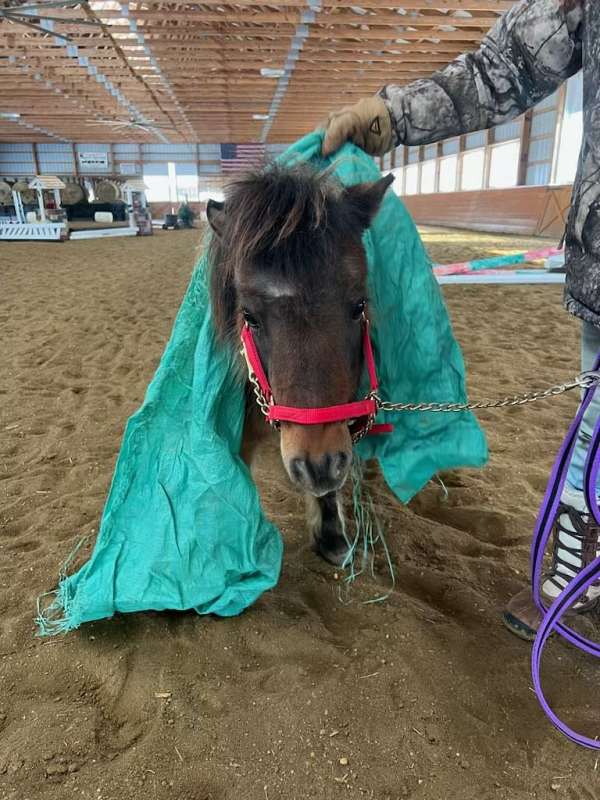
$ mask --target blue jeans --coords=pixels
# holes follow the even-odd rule
[[[584,470],[588,449],[596,422],[600,416],[600,387],[598,387],[583,418],[567,476],[567,482],[570,487],[579,491],[583,491],[584,477]],[[592,370],[600,352],[600,328],[585,322],[582,324],[581,357],[582,371]]]

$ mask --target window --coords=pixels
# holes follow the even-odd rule
[[[486,131],[478,131],[473,133],[467,134],[465,137],[465,150],[472,150],[480,148],[485,146],[486,142]]]
[[[405,195],[414,195],[418,194],[419,186],[418,187],[419,169],[418,163],[405,167],[405,176],[406,178]]]
[[[197,201],[199,196],[197,168],[195,163],[175,162],[147,163],[143,165],[143,179],[148,188],[147,195],[148,202],[169,202],[178,203],[186,201]]]
[[[392,188],[395,193],[400,196],[403,194],[404,167],[395,167],[391,172],[396,177],[392,185]]]
[[[188,201],[198,201],[198,180],[197,167],[195,163],[183,163],[177,162],[175,165],[175,188],[177,201],[181,202]]]
[[[442,151],[443,155],[451,155],[458,154],[459,150],[459,140],[460,139],[456,138],[445,140],[442,144]]]
[[[556,108],[553,110],[535,113],[532,120],[531,133],[531,137],[534,138],[544,136],[553,136],[556,129],[556,125],[558,116]]]
[[[396,147],[394,152],[395,158],[395,162],[396,166],[400,166],[404,163],[403,159],[404,159],[404,145],[400,145]]]
[[[560,129],[560,133],[554,183],[562,184],[573,182],[576,174],[583,131],[583,73],[580,73],[568,81],[564,114]]]
[[[491,150],[490,171],[489,184],[490,188],[499,188],[516,186],[518,179],[518,172],[520,149],[520,144],[519,139],[494,146]]]
[[[423,163],[421,169],[421,183],[420,192],[426,194],[430,194],[435,192],[436,162],[434,159]]]
[[[485,159],[485,149],[477,149],[463,154],[461,190],[474,190],[481,189],[483,186]]]
[[[143,169],[143,178],[144,182],[147,187],[146,197],[149,202],[162,202],[175,200],[171,197],[170,188],[169,171],[167,163],[158,163],[154,164],[144,164]]]
[[[550,182],[551,172],[551,165],[549,161],[548,163],[541,163],[534,165],[528,167],[527,172],[526,181],[527,185],[545,185]]]
[[[521,117],[507,123],[501,124],[494,129],[494,141],[497,143],[520,139],[522,130],[523,119]]]
[[[529,149],[529,164],[537,164],[541,162],[546,162],[551,163],[554,149],[554,142],[550,137],[542,139],[531,141]]]
[[[439,192],[452,192],[456,190],[456,183],[458,160],[458,155],[452,155],[442,158],[440,161],[439,184]]]

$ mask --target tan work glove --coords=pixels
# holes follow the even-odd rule
[[[377,95],[361,100],[354,105],[343,109],[330,115],[325,127],[326,134],[324,140],[322,150],[323,156],[327,156],[339,149],[345,141],[350,140],[371,155],[380,156],[391,150],[393,145],[392,124],[389,110],[382,98]]]

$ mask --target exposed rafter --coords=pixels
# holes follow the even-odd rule
[[[0,20],[10,25],[15,25],[26,29],[30,29],[43,34],[52,28],[55,22],[58,25],[75,24],[79,27],[97,26],[101,23],[96,19],[60,15],[60,11],[75,9],[86,6],[86,0],[41,0],[33,5],[26,2],[5,2],[0,5]],[[60,34],[67,42],[69,37],[65,34]],[[49,27],[48,23],[53,23]]]
[[[321,122],[328,112],[378,90],[385,82],[403,83],[422,77],[463,52],[474,49],[486,31],[511,4],[511,0],[398,0],[399,6],[378,0],[315,0],[285,0],[266,5],[253,0],[186,2],[155,0],[42,0],[38,3],[0,0],[0,109],[21,123],[0,118],[0,141],[13,141],[16,129],[42,141],[55,137],[69,141],[207,142],[291,141]],[[23,18],[27,25],[16,24],[15,15]]]

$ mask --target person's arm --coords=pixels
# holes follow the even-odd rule
[[[361,101],[354,106],[330,117],[323,146],[324,154],[332,153],[349,137],[373,155],[381,155],[399,144],[424,145],[454,136],[494,126],[516,117],[548,96],[563,82],[578,71],[582,64],[581,26],[583,21],[583,0],[522,0],[500,18],[483,40],[478,51],[461,56],[428,79],[418,80],[404,87],[389,84],[378,95]]]

